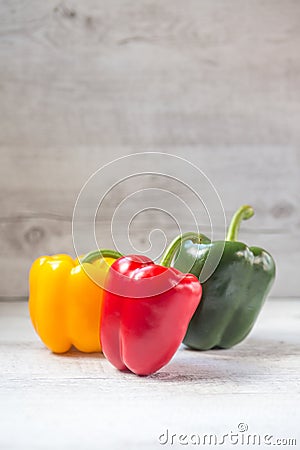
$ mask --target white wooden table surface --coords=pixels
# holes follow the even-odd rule
[[[91,449],[194,448],[202,445],[191,445],[195,438],[204,439],[204,434],[216,434],[219,448],[267,448],[279,446],[277,439],[297,439],[297,445],[284,445],[284,448],[299,448],[300,442],[299,427],[299,344],[300,302],[296,300],[275,299],[267,302],[251,335],[245,342],[230,350],[222,351],[195,352],[181,348],[173,359],[164,369],[149,377],[140,377],[127,373],[118,372],[99,354],[85,355],[75,352],[60,356],[52,354],[44,347],[32,329],[28,315],[26,302],[0,302],[0,449],[23,448],[27,449],[60,448]],[[243,434],[252,444],[253,434],[260,435],[262,445],[242,445]],[[229,441],[222,445],[222,436],[231,433],[234,444]]]

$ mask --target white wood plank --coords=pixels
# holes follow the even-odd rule
[[[245,342],[230,350],[222,351],[194,352],[181,348],[171,362],[159,372],[149,377],[138,377],[115,370],[104,358],[97,354],[85,355],[75,352],[60,356],[54,355],[45,349],[33,331],[29,321],[26,303],[0,302],[0,430],[0,447],[5,448],[121,448],[161,448],[158,438],[168,429],[171,434],[183,434],[217,434],[220,438],[228,432],[239,433],[237,427],[239,423],[246,423],[249,428],[247,434],[272,435],[276,438],[293,438],[300,439],[298,426],[299,418],[299,315],[300,301],[283,299],[267,302],[252,333]],[[167,448],[183,448],[178,444]],[[257,445],[252,448],[262,448]]]
[[[255,1],[241,7],[239,0],[232,0],[221,6],[207,0],[172,1],[148,3],[144,1],[137,4],[131,0],[107,3],[90,0],[86,2],[39,4],[31,0],[25,9],[21,1],[2,7],[1,71],[2,93],[1,109],[3,142],[8,145],[42,148],[50,146],[105,145],[198,145],[202,143],[216,145],[255,144],[299,144],[299,26],[299,4],[296,0]]]
[[[13,222],[9,222],[1,225],[2,249],[0,260],[2,278],[0,288],[0,296],[20,297],[28,295],[28,274],[32,263],[34,259],[44,254],[52,254],[64,252],[75,256],[72,238],[71,221],[32,218]],[[299,294],[298,275],[298,264],[300,248],[299,233],[291,233],[287,236],[275,231],[267,233],[262,230],[256,231],[254,225],[251,229],[249,222],[240,233],[240,240],[250,245],[261,246],[271,253],[275,259],[277,267],[277,273],[275,282],[270,294],[273,297],[287,296],[294,297]],[[149,247],[149,234],[152,229],[159,227],[165,232],[168,243],[178,234],[176,225],[161,217],[158,223],[146,223],[142,221],[136,226],[131,229],[132,244],[141,252],[146,252]],[[114,235],[115,243],[111,237],[110,222],[102,222],[96,227],[99,248],[114,248],[116,242],[118,251],[126,253],[133,253],[129,250],[131,244],[127,239],[127,223],[120,222]],[[155,258],[160,252],[164,245],[163,236],[152,234],[151,238],[152,248],[148,256]],[[79,237],[85,252],[90,251],[88,236],[91,230],[91,226],[84,226]],[[182,231],[191,231],[188,224],[182,223]],[[220,239],[222,230],[217,229],[215,237]],[[211,231],[205,226],[199,228],[204,232]],[[93,248],[97,248],[96,244],[93,240]]]
[[[88,153],[88,164],[84,164],[87,152],[81,149],[74,161],[70,152],[65,152],[61,161],[55,151],[45,159],[41,156],[37,159],[31,149],[23,160],[20,151],[15,147],[13,153],[7,152],[3,160],[3,175],[0,179],[2,191],[2,212],[0,219],[1,264],[3,276],[0,291],[1,296],[27,296],[27,274],[32,261],[42,254],[61,252],[73,253],[71,230],[71,217],[76,198],[83,183],[100,163],[97,150]],[[250,245],[261,245],[273,254],[278,266],[277,281],[272,292],[275,296],[299,296],[297,281],[297,263],[299,256],[299,187],[300,179],[298,175],[299,151],[295,149],[288,152],[283,148],[267,148],[261,149],[240,148],[217,149],[213,152],[204,146],[199,153],[188,147],[184,156],[195,163],[209,176],[221,195],[228,222],[237,205],[251,203],[256,211],[255,217],[241,227],[240,238]],[[144,176],[114,188],[101,209],[99,217],[98,237],[103,248],[112,246],[110,224],[114,212],[124,198],[142,188],[162,188],[173,192],[195,212],[201,231],[208,232],[208,218],[198,199],[179,183],[171,183],[167,178]],[[161,228],[169,241],[178,233],[178,229],[165,213],[145,214],[140,215],[131,228],[132,241],[142,250],[147,248],[148,235],[152,229]],[[141,194],[131,203],[127,201],[125,209],[118,219],[114,238],[122,251],[126,251],[128,217],[129,205],[135,213],[149,204]],[[153,199],[166,210],[174,214],[183,231],[194,230],[189,211],[165,195],[165,199],[153,194]],[[125,160],[119,175],[120,179],[125,175],[132,172],[132,167]],[[204,193],[201,181],[192,174],[190,182],[195,187],[201,186],[200,195]],[[82,240],[87,242],[91,232],[88,226],[82,230]],[[218,222],[214,230],[216,238],[223,238],[222,229]],[[104,192],[100,179],[99,188],[99,201]],[[145,155],[145,169],[150,155]],[[94,212],[88,202],[86,210]],[[84,251],[90,251],[89,245],[85,245]],[[10,174],[15,172],[17,177],[12,179]],[[112,157],[106,154],[106,162]],[[159,241],[156,247],[164,244]],[[16,167],[14,161],[20,161]],[[282,159],[286,163],[281,166]],[[73,177],[72,172],[79,175]],[[185,170],[181,176],[186,176]]]
[[[299,169],[300,165],[300,148],[275,145],[256,147],[246,145],[213,147],[200,145],[196,147],[183,147],[135,148],[103,146],[96,147],[54,147],[45,149],[17,147],[1,147],[1,171],[0,186],[2,190],[2,206],[0,221],[33,213],[37,215],[57,214],[70,219],[76,198],[87,179],[98,169],[117,158],[146,150],[166,152],[182,157],[193,163],[208,176],[218,192],[224,205],[228,219],[238,206],[245,203],[253,204],[257,212],[255,219],[255,227],[280,231],[298,230],[300,221],[299,199],[300,185]],[[152,177],[145,176],[122,183],[114,189],[106,208],[108,218],[124,197],[139,188],[153,187],[171,189],[193,208],[199,208],[199,201],[182,185],[161,176]],[[116,170],[119,180],[135,171],[148,171],[152,155],[143,155],[144,163],[125,158]],[[197,189],[207,189],[196,171],[189,173],[189,165],[182,163],[182,174],[174,169],[179,165],[169,157],[168,163],[178,177],[185,180],[187,172],[190,176],[190,184]],[[165,171],[166,157],[162,157],[156,168],[157,172]],[[103,184],[108,181],[111,174],[108,170],[102,170]],[[99,182],[99,200],[104,193]],[[141,200],[137,204],[137,208],[143,205]]]

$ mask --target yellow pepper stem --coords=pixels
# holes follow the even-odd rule
[[[108,258],[117,259],[123,256],[122,254],[114,250],[108,249],[102,249],[100,250],[91,251],[81,259],[81,263],[92,263],[96,261],[97,260],[104,258]]]

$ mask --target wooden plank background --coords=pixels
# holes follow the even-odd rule
[[[27,276],[31,261],[41,254],[65,251],[72,253],[71,216],[78,192],[90,174],[112,159],[132,153],[155,151],[182,156],[193,162],[208,175],[221,196],[228,220],[239,204],[250,203],[255,207],[256,216],[241,229],[241,239],[251,244],[261,245],[275,255],[279,273],[271,296],[297,296],[300,240],[299,226],[300,108],[300,4],[295,0],[268,0],[213,2],[208,0],[126,1],[47,2],[14,0],[0,3],[0,188],[1,202],[0,225],[0,259],[1,275],[0,296],[27,296]],[[138,246],[143,246],[152,228],[163,227],[169,240],[177,231],[164,215],[146,215],[135,224],[134,237]],[[123,186],[116,190],[101,219],[101,239],[109,244],[109,226],[113,211],[122,199],[130,193],[130,189]],[[185,211],[178,209],[178,219],[184,230],[189,229]],[[122,241],[122,222],[117,236]],[[137,203],[137,210],[144,205],[141,198]],[[216,232],[221,237],[222,228],[217,225]],[[124,172],[132,169],[124,162]],[[176,194],[185,196],[179,186]],[[151,186],[151,180],[145,180],[145,186]],[[191,207],[199,206],[191,199]],[[198,223],[206,230],[207,223]]]

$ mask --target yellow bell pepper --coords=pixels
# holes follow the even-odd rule
[[[69,350],[72,346],[83,352],[101,352],[100,333],[100,320],[103,291],[102,286],[110,266],[121,254],[112,250],[102,250],[88,254],[81,262],[77,259],[72,259],[70,255],[62,254],[40,257],[32,265],[29,277],[29,287],[30,291],[29,302],[29,311],[32,323],[37,333],[45,345],[55,353],[63,353]]]

